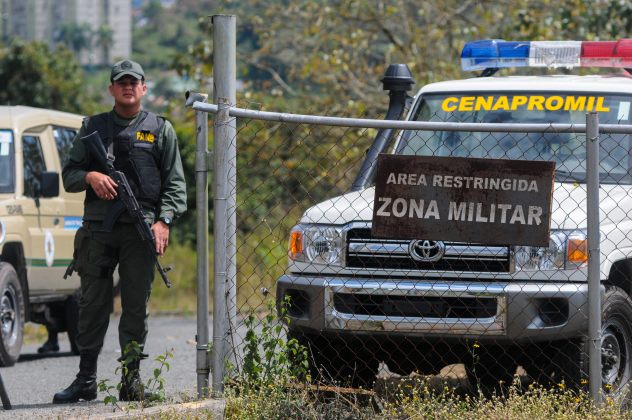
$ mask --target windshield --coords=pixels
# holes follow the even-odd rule
[[[583,94],[504,92],[477,92],[463,95],[455,94],[429,94],[423,96],[413,116],[415,121],[482,123],[540,123],[585,124],[587,111],[598,111],[600,124],[630,124],[630,105],[632,97],[591,93]],[[585,134],[557,133],[550,130],[544,133],[512,133],[425,131],[405,131],[395,146],[395,153],[406,155],[435,156],[449,156],[525,160],[544,160],[556,162],[556,180],[562,182],[584,182],[586,177],[586,159]],[[616,134],[600,135],[600,181],[606,183],[621,183],[632,184],[632,174],[630,158],[630,135]]]
[[[14,192],[14,154],[13,152],[14,148],[13,134],[11,130],[4,130],[0,129],[0,193],[10,193]]]

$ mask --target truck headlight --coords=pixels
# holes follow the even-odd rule
[[[582,267],[588,262],[588,252],[586,234],[585,230],[557,230],[551,232],[549,247],[514,246],[514,258],[516,270],[541,270],[570,269]]]
[[[1,245],[4,241],[6,237],[6,228],[4,223],[1,219],[0,221],[0,243]]]
[[[343,245],[342,230],[340,227],[328,225],[301,225],[299,224],[292,229],[290,237],[289,256],[292,260],[317,264],[335,265],[342,266]]]

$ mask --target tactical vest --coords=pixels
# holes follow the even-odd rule
[[[115,158],[114,167],[125,174],[137,200],[142,207],[154,210],[158,207],[161,188],[161,180],[157,157],[154,148],[164,125],[165,120],[152,112],[142,111],[135,123],[124,129],[114,136],[114,121],[110,111],[90,117],[86,124],[86,133],[98,132],[107,150],[113,141],[113,151]],[[92,189],[88,188],[86,192],[86,202],[99,199]],[[103,171],[92,158],[87,171]]]

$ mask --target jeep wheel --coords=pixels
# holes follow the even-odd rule
[[[376,378],[379,362],[375,356],[358,341],[324,337],[319,335],[304,334],[291,331],[288,334],[288,339],[295,338],[308,349],[310,373],[314,382],[366,388],[371,388]]]
[[[618,394],[626,389],[625,385],[632,379],[632,300],[622,289],[615,287],[609,287],[606,291],[602,307],[601,350],[603,390],[607,394]],[[577,389],[582,388],[587,389],[589,365],[588,355],[589,347],[587,338],[581,338],[564,342],[552,343],[546,346],[540,357],[540,367],[531,366],[541,384],[549,385],[559,383],[563,380],[566,385]]]
[[[23,295],[18,277],[13,267],[9,263],[0,263],[0,332],[1,336],[0,345],[0,366],[11,366],[15,364],[19,357],[22,345],[25,314]]]

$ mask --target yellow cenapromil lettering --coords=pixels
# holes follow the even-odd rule
[[[525,105],[528,101],[528,97],[526,96],[514,96],[512,100],[511,106],[511,110],[516,110],[521,106]]]
[[[610,110],[610,108],[604,106],[604,97],[598,97],[597,100],[597,102],[595,110],[597,112],[609,112]]]
[[[449,97],[445,99],[444,99],[442,103],[442,110],[445,112],[452,112],[456,110],[457,109],[457,105],[455,105],[459,102],[458,98],[454,97]],[[455,104],[453,105],[450,104]]]
[[[588,98],[588,102],[586,107],[586,111],[590,112],[593,111],[595,101],[595,97],[591,97],[593,96],[589,97]]]
[[[494,98],[493,96],[489,96],[485,97],[479,96],[480,97],[476,97],[475,110],[478,111],[482,109],[483,110],[488,111],[491,109],[493,102]]]
[[[528,110],[532,110],[536,109],[539,110],[543,110],[543,105],[545,100],[544,96],[530,96],[527,108]]]
[[[583,96],[565,96],[555,95],[547,97],[540,95],[527,96],[523,95],[517,95],[510,98],[504,95],[499,97],[489,96],[476,96],[448,97],[443,100],[441,107],[444,112],[467,112],[484,110],[485,111],[514,111],[518,109],[526,107],[528,111],[555,111],[562,110],[566,111],[609,112],[611,108],[604,105],[605,97]],[[149,133],[145,134],[138,132],[137,139],[147,141],[153,141],[153,134]]]
[[[546,109],[550,111],[556,111],[562,108],[564,104],[564,99],[560,96],[552,96],[548,98],[547,97],[545,104]]]
[[[493,107],[492,108],[493,111],[500,110],[508,111],[509,109],[509,102],[507,96],[502,96],[498,97]]]
[[[586,104],[586,97],[584,96],[574,97],[576,96],[568,96],[565,101],[564,110],[569,111],[584,111]]]
[[[475,97],[462,97],[458,108],[459,111],[473,111],[473,109]]]

